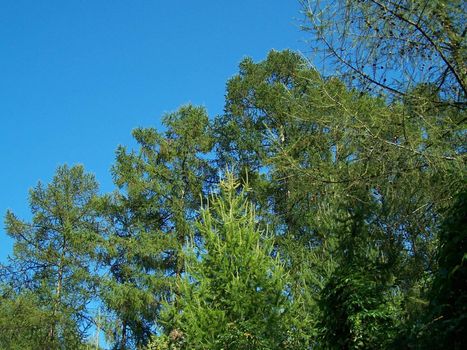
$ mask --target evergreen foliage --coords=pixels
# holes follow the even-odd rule
[[[237,193],[238,185],[230,173],[220,186],[220,194],[211,198],[208,205],[202,211],[201,218],[197,226],[202,244],[188,246],[186,274],[181,283],[180,302],[166,310],[165,330],[172,342],[177,341],[183,349],[290,349],[295,330],[292,320],[292,296],[288,294],[287,275],[278,256],[272,257],[273,241],[257,229],[255,211],[245,198],[245,192]]]
[[[152,333],[162,301],[166,299],[175,300],[177,293],[177,281],[183,272],[182,246],[193,231],[192,224],[200,207],[202,193],[207,190],[207,181],[213,173],[206,158],[212,144],[207,114],[203,108],[188,105],[180,108],[177,112],[165,116],[163,121],[168,130],[161,134],[152,128],[134,130],[133,134],[140,148],[137,152],[120,147],[117,151],[116,163],[113,168],[114,179],[119,191],[101,199],[101,212],[106,224],[106,238],[101,260],[102,267],[110,272],[102,282],[101,296],[108,311],[108,326],[115,349],[125,349],[129,346],[140,346],[146,343]]]
[[[7,271],[9,285],[15,290],[19,291],[18,299],[14,298],[11,302],[10,312],[23,307],[30,308],[32,319],[28,321],[39,325],[41,329],[35,339],[41,344],[41,348],[53,349],[65,346],[76,346],[81,343],[82,337],[89,326],[88,304],[95,296],[95,272],[91,261],[95,258],[99,233],[94,202],[97,195],[97,184],[93,176],[85,173],[82,166],[67,167],[62,165],[57,171],[51,183],[45,186],[40,183],[30,191],[30,205],[33,216],[32,222],[26,222],[19,219],[11,212],[7,212],[5,221],[7,233],[15,240],[14,253]],[[36,332],[34,326],[24,332]]]
[[[467,325],[467,269],[466,264],[467,252],[467,194],[464,190],[457,197],[455,202],[443,224],[440,236],[438,259],[438,269],[435,275],[430,295],[430,302],[427,313],[420,323],[412,331],[411,340],[414,348],[427,349],[436,349],[441,343],[445,348],[456,349],[462,349],[465,345]]]
[[[49,330],[47,326],[51,321],[51,313],[41,307],[37,296],[33,293],[24,292],[21,294],[16,293],[6,286],[0,290],[2,294],[0,301],[0,349],[24,350],[43,349],[49,348],[50,340],[48,336]]]
[[[264,61],[242,60],[238,74],[228,80],[224,113],[210,120],[204,108],[188,105],[163,117],[164,131],[141,127],[132,131],[138,147],[132,151],[120,145],[112,171],[116,190],[99,196],[96,180],[80,166],[60,166],[49,185],[39,184],[30,191],[31,221],[21,220],[9,210],[5,217],[6,232],[15,240],[14,251],[6,265],[0,265],[0,349],[78,349],[88,347],[90,334],[100,328],[112,349],[397,349],[463,348],[466,325],[466,228],[465,155],[466,147],[465,82],[465,7],[457,0],[343,1],[303,1],[307,29],[317,39],[315,48],[330,54],[331,75],[319,71],[300,55],[290,51],[271,51]],[[97,320],[91,309],[102,309]]]

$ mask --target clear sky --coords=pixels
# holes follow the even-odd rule
[[[140,126],[160,127],[161,116],[186,103],[200,104],[206,107],[211,117],[222,112],[226,80],[238,71],[238,64],[243,57],[249,56],[256,60],[262,60],[270,49],[282,49],[307,50],[303,42],[307,35],[299,30],[301,16],[298,0],[239,0],[235,1],[193,0],[166,1],[158,0],[16,0],[0,2],[0,177],[2,192],[0,199],[0,211],[2,218],[0,229],[0,263],[12,252],[12,242],[4,233],[3,216],[8,208],[24,219],[29,219],[28,190],[39,181],[48,183],[59,164],[83,164],[88,171],[95,174],[103,192],[111,191],[113,187],[109,170],[114,160],[114,152],[118,144],[132,146],[131,129]]]

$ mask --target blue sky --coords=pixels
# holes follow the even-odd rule
[[[88,171],[95,174],[103,192],[111,191],[113,187],[109,170],[114,160],[114,152],[118,144],[132,146],[131,129],[140,126],[160,127],[161,115],[187,103],[205,105],[211,117],[222,112],[226,80],[237,72],[238,64],[243,57],[249,56],[256,60],[262,60],[270,49],[284,49],[305,50],[306,33],[300,32],[300,7],[296,0],[178,1],[138,0],[77,0],[2,1],[0,12],[0,152],[2,194],[0,198],[0,210],[2,217],[8,208],[22,218],[30,218],[28,203],[28,190],[40,181],[49,182],[59,164],[83,164]],[[5,235],[3,223],[0,227],[0,263],[12,250],[12,241]]]

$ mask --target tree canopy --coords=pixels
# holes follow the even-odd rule
[[[238,74],[227,81],[224,114],[209,117],[203,107],[187,105],[163,117],[164,131],[146,127],[133,130],[137,148],[118,147],[112,169],[115,191],[99,194],[96,180],[80,166],[60,166],[49,185],[38,184],[30,193],[31,220],[22,220],[10,211],[5,216],[6,230],[16,243],[8,263],[0,267],[0,347],[7,349],[54,349],[86,347],[93,332],[102,331],[111,349],[307,349],[444,348],[461,349],[466,328],[466,237],[465,206],[466,96],[465,5],[458,1],[343,1],[303,1],[304,29],[312,37],[313,63],[298,52],[272,50],[263,61],[241,60]],[[322,56],[328,69],[319,69]]]

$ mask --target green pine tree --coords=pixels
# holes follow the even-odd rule
[[[121,146],[117,151],[117,159],[113,171],[114,179],[119,191],[103,199],[101,203],[102,213],[106,223],[106,240],[102,257],[103,268],[109,271],[102,283],[102,298],[109,312],[108,325],[113,336],[112,342],[115,349],[125,349],[145,344],[157,323],[161,302],[166,299],[175,300],[178,294],[177,280],[181,278],[184,264],[181,252],[186,240],[192,233],[192,225],[201,204],[201,194],[207,190],[212,173],[208,157],[212,144],[208,117],[203,107],[185,106],[163,118],[166,132],[159,132],[152,128],[140,128],[132,131],[140,150],[130,152]]]
[[[7,212],[5,222],[7,233],[15,240],[13,257],[6,269],[8,276],[7,281],[12,288],[20,292],[13,302],[13,308],[24,306],[31,309],[30,320],[26,320],[24,324],[33,324],[30,330],[39,349],[49,349],[77,347],[84,341],[89,323],[88,303],[95,297],[95,273],[93,269],[96,250],[96,242],[100,240],[94,203],[97,194],[98,186],[93,176],[85,172],[82,166],[69,167],[65,165],[58,168],[52,182],[45,186],[40,183],[30,191],[30,205],[33,216],[31,222],[21,221],[11,211]],[[41,330],[36,332],[34,324]],[[23,314],[22,318],[29,317]],[[36,317],[42,317],[40,321]]]
[[[294,348],[297,342],[296,325],[293,320],[292,297],[289,292],[287,275],[278,257],[273,257],[273,241],[258,229],[257,220],[254,209],[247,200],[244,190],[238,193],[239,184],[235,182],[232,175],[228,175],[221,185],[220,194],[212,197],[202,214],[197,227],[199,231],[199,243],[192,242],[187,251],[186,273],[180,284],[181,298],[178,305],[171,304],[165,312],[164,336],[155,338],[153,348],[164,348],[203,349],[283,349]]]

